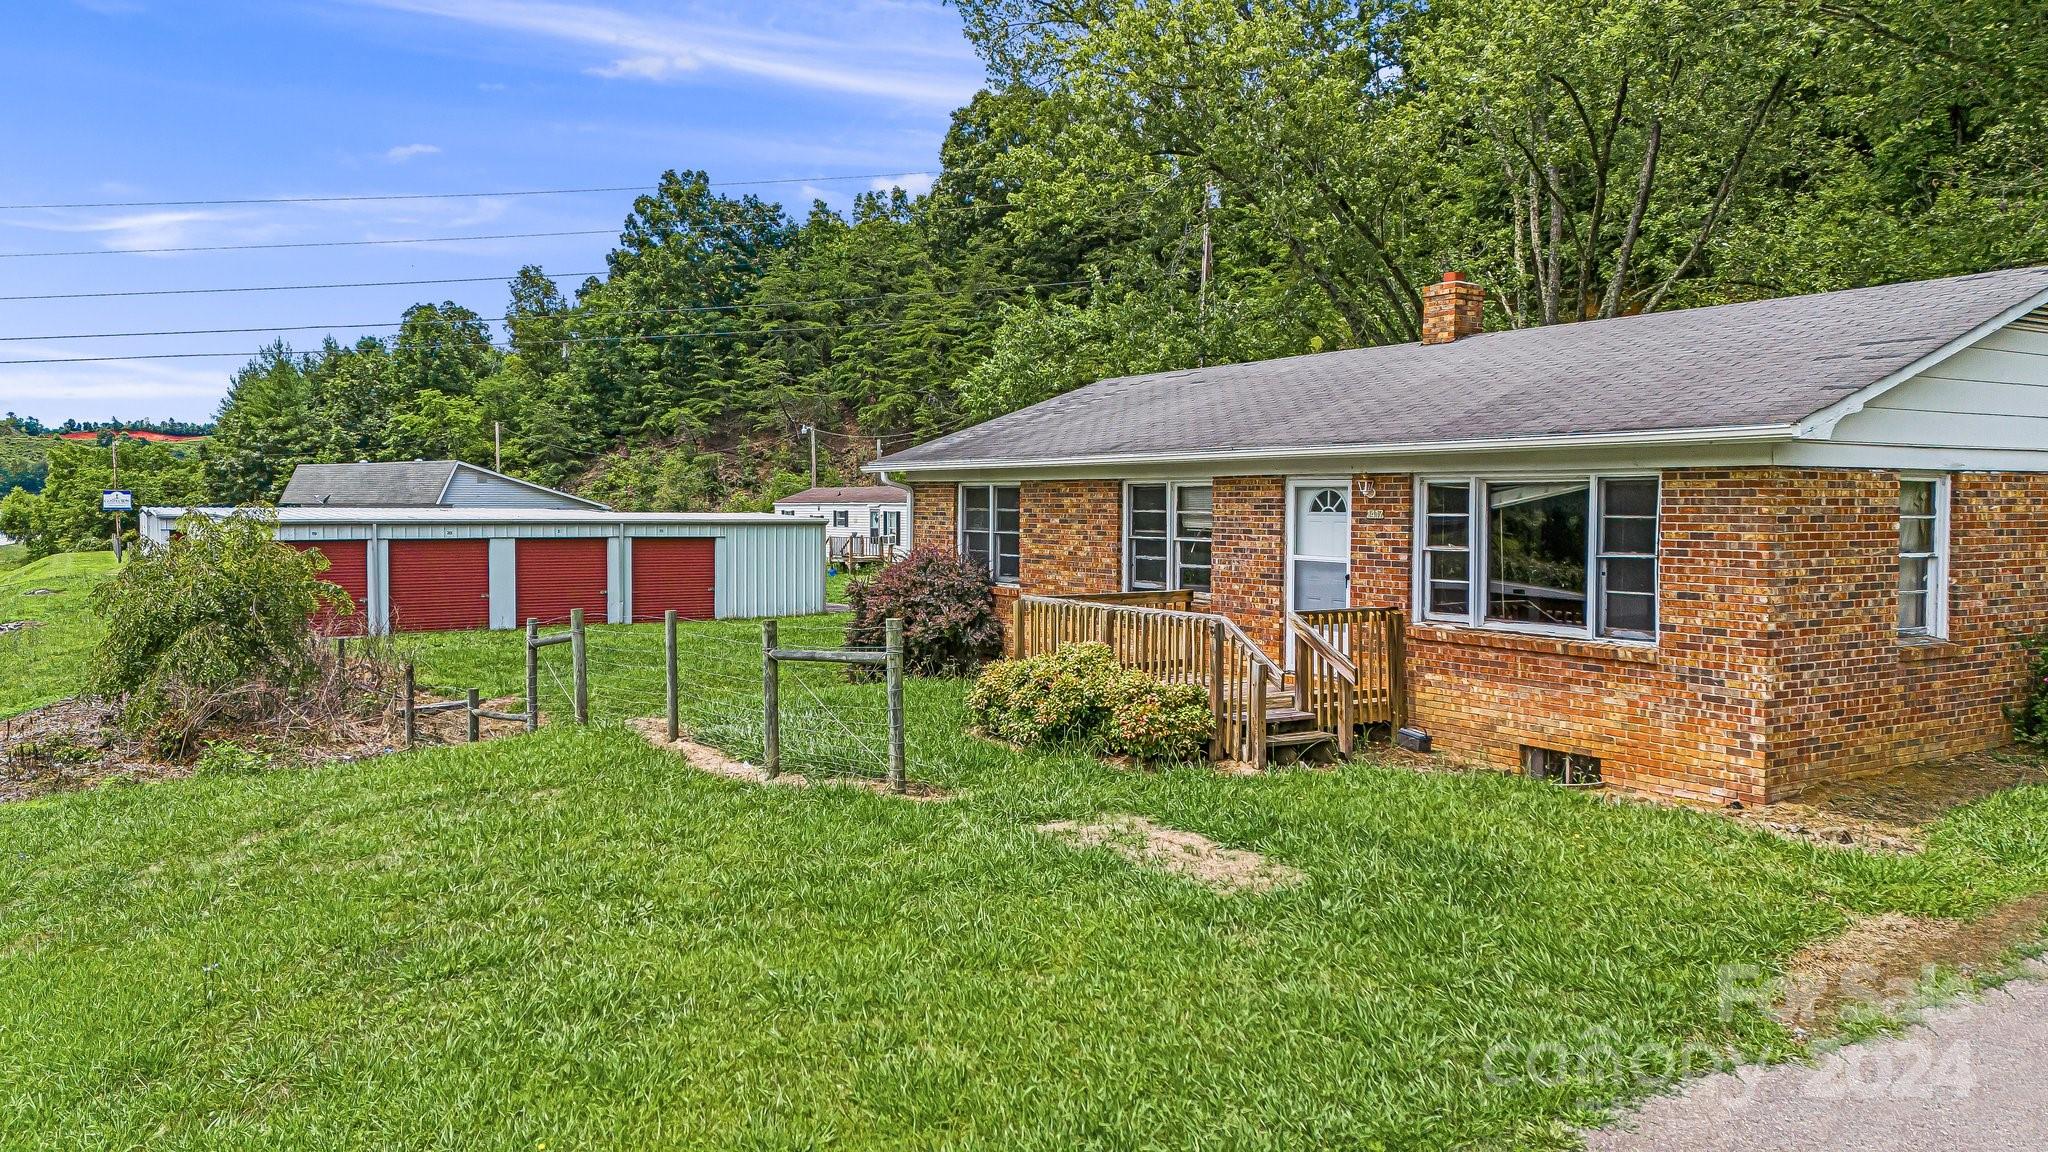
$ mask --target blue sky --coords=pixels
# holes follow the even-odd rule
[[[935,0],[803,0],[750,4],[505,0],[44,0],[14,7],[0,49],[0,205],[25,205],[650,186],[665,168],[696,168],[799,210],[815,196],[842,208],[869,185],[927,187],[950,114],[983,78],[953,11]],[[180,353],[250,353],[271,337],[258,333],[68,340],[57,336],[201,329],[393,324],[410,303],[448,298],[495,317],[504,307],[503,279],[529,261],[562,276],[601,270],[610,235],[351,247],[143,254],[134,249],[241,244],[281,244],[618,229],[631,193],[282,205],[0,209],[0,297],[481,277],[483,282],[434,286],[0,301],[0,361]],[[211,416],[239,359],[230,357],[0,365],[0,407],[47,420]],[[740,180],[904,174],[900,177],[745,186]],[[299,347],[318,346],[324,328],[277,333]],[[331,328],[345,339],[388,328]]]

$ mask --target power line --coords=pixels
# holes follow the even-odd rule
[[[499,276],[290,285],[139,290],[0,296],[0,302],[59,300],[128,297],[249,293],[477,283],[486,282],[510,282],[516,274]],[[547,274],[553,281],[602,275],[602,272]]]
[[[579,337],[537,342],[540,346],[565,347],[586,344],[656,343],[681,340],[750,337],[773,337],[805,335],[827,332],[911,326],[912,321],[894,320],[832,325],[813,325],[801,328],[781,328],[632,334],[620,336]],[[0,365],[35,365],[188,359],[252,359],[252,354],[245,350],[233,352],[197,352],[17,359],[0,360]],[[414,350],[421,346],[396,343],[387,346],[391,351]],[[504,352],[511,350],[508,344],[488,342],[490,346]]]
[[[644,193],[650,190],[644,185],[433,193],[368,194],[197,199],[181,200],[0,204],[0,211],[69,210],[127,208],[249,206],[555,196],[586,194]],[[891,172],[708,181],[709,187],[742,187],[867,180],[932,175],[929,168]]]
[[[320,241],[124,249],[97,249],[35,252],[0,252],[0,259],[207,252],[375,246],[606,235],[617,234],[615,228],[585,230],[376,240]]]
[[[872,302],[900,299],[969,295],[981,292],[996,294],[1085,285],[1095,283],[1086,279],[1007,285],[974,285],[951,289],[938,289],[910,292],[784,300],[746,301],[730,304],[592,312],[588,316],[595,319],[728,312],[752,308],[791,308],[826,304]],[[333,323],[204,329],[85,333],[30,336],[0,336],[0,342],[31,342],[231,334],[253,334],[346,329],[353,330],[401,327],[401,321],[353,323]],[[477,317],[481,323],[504,323],[520,319],[539,319],[543,317]]]

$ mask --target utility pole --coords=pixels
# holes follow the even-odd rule
[[[118,565],[123,558],[122,529],[122,513],[117,509],[114,514],[114,529],[112,545],[115,560]],[[117,430],[109,442],[111,469],[111,488],[118,489],[118,444],[120,435]]]
[[[502,462],[502,426],[501,422],[494,421],[494,470],[502,473],[503,469]]]
[[[1206,309],[1212,262],[1212,244],[1210,220],[1210,210],[1218,201],[1217,187],[1212,183],[1205,183],[1201,210],[1201,253],[1198,294],[1198,330],[1202,338],[1198,352],[1198,366],[1206,366]]]
[[[809,468],[809,487],[816,488],[818,483],[817,462],[817,430],[815,425],[803,425],[802,431],[809,436],[810,463]]]

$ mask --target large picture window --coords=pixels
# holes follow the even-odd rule
[[[1205,593],[1210,590],[1213,515],[1212,488],[1206,484],[1133,483],[1126,487],[1125,536],[1126,591],[1181,589]]]
[[[1947,507],[1945,482],[1937,478],[1902,478],[1899,499],[1900,548],[1898,606],[1898,630],[1903,635],[1940,637],[1946,634]]]
[[[996,583],[1015,584],[1019,578],[1020,536],[1019,488],[1015,485],[961,485],[960,490],[960,554],[984,568]]]
[[[1417,614],[1422,618],[1517,630],[1648,640],[1656,636],[1658,480],[1650,477],[1506,479],[1465,478],[1428,480],[1420,484],[1416,530],[1418,539]]]

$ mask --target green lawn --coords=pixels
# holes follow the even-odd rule
[[[659,629],[593,629],[593,726],[336,767],[123,787],[0,807],[0,1037],[0,1147],[978,1149],[1553,1147],[1602,1106],[1644,1089],[1612,1061],[1560,1082],[1509,1075],[1545,1043],[1628,1052],[1696,1041],[1749,1053],[1785,1054],[1787,1037],[1752,1009],[1722,1014],[1716,978],[1726,965],[1770,966],[1856,911],[1964,912],[2048,884],[2048,789],[2011,792],[1949,817],[1920,857],[1874,857],[1779,841],[1706,815],[1621,804],[1500,775],[1423,774],[1361,762],[1338,772],[1231,778],[1196,769],[1137,775],[1060,753],[1020,754],[961,735],[963,686],[917,681],[909,687],[911,775],[955,792],[952,802],[924,805],[845,788],[766,788],[701,777],[609,720],[659,708]],[[1232,898],[1037,834],[1037,822],[1113,812],[1142,814],[1305,869],[1305,885]],[[798,770],[877,773],[882,690],[812,667],[785,683]],[[726,621],[684,628],[685,716],[707,737],[747,754],[760,674],[758,624]],[[427,682],[508,694],[522,679],[515,635],[476,635],[407,641]],[[566,648],[552,648],[542,673],[549,711],[565,711]],[[831,642],[839,619],[784,622],[788,642]]]
[[[76,694],[82,687],[91,654],[103,632],[90,606],[90,592],[114,570],[111,552],[63,553],[32,563],[9,567],[0,559],[0,621],[33,620],[40,626],[0,635],[0,718]],[[53,590],[48,594],[30,594],[41,589]]]

